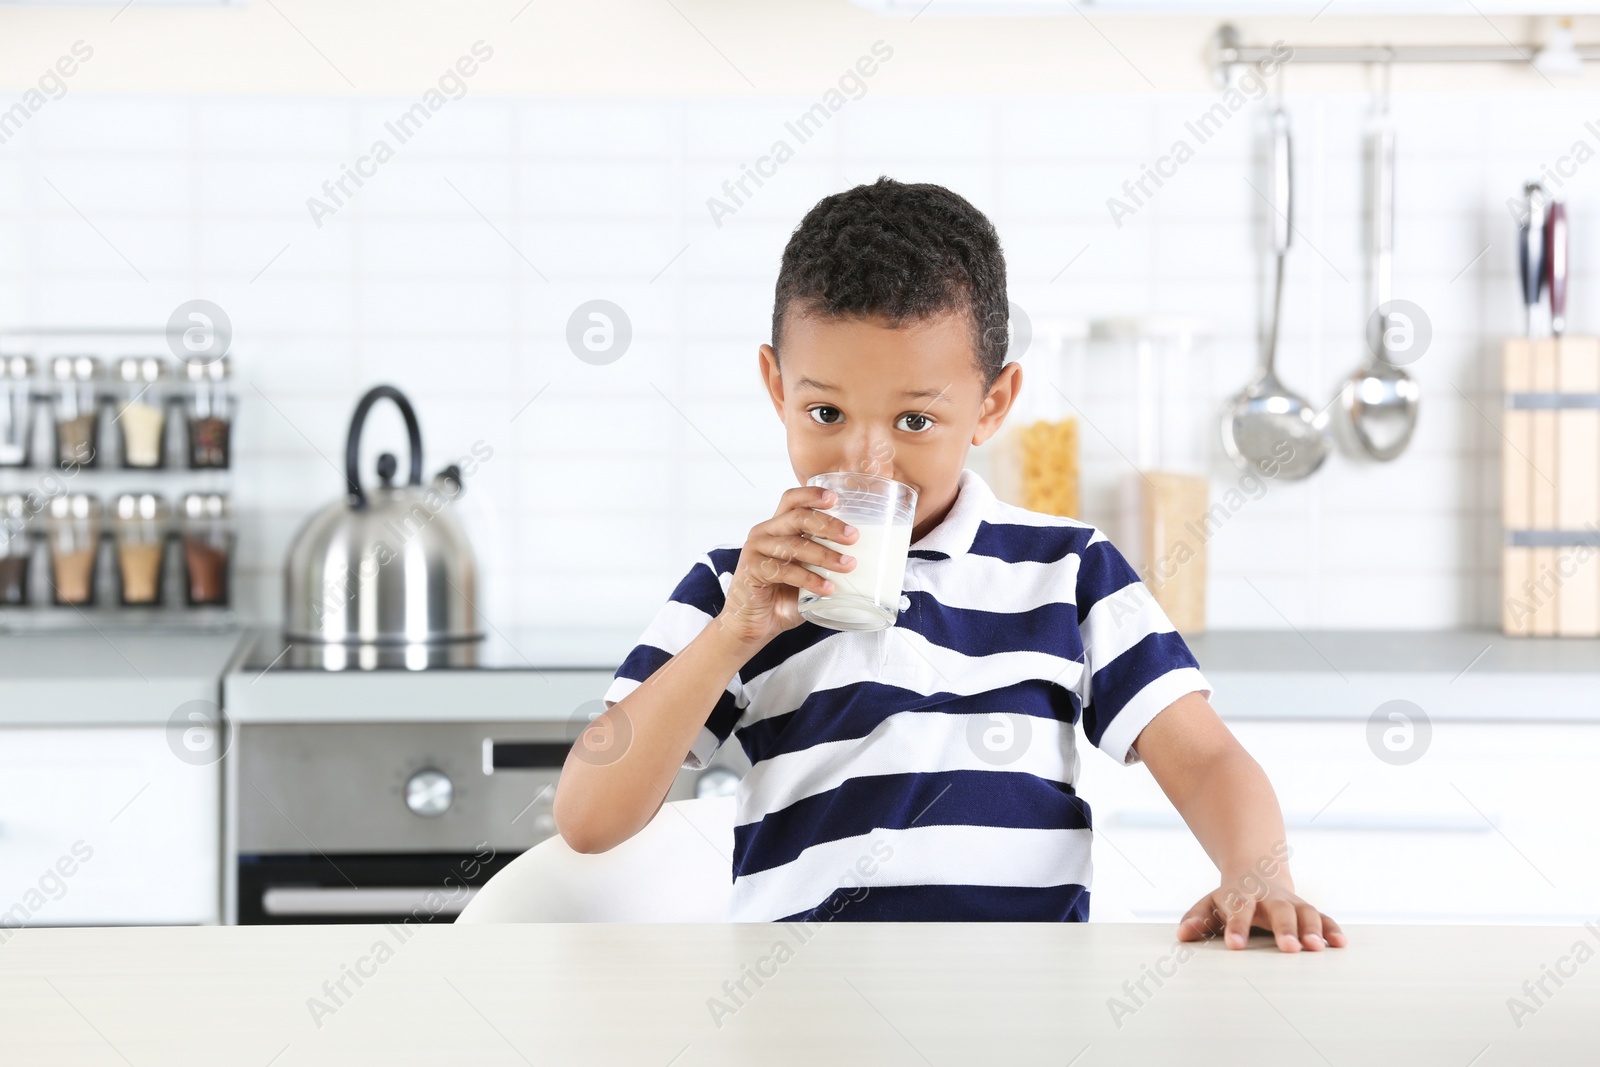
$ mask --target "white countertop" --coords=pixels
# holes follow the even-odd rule
[[[1346,948],[1284,955],[1261,933],[1241,952],[1214,942],[1180,947],[1167,924],[820,924],[802,942],[793,927],[763,924],[415,926],[406,940],[386,926],[213,927],[25,930],[11,934],[0,953],[0,1029],[8,1063],[200,1065],[497,1064],[763,1065],[1146,1064],[1571,1064],[1600,1062],[1600,962],[1586,962],[1517,1026],[1506,1003],[1581,942],[1600,946],[1600,927],[1357,926]],[[736,1004],[724,985],[759,967],[767,976]],[[347,997],[324,989],[348,968],[363,971],[361,986],[346,978]],[[734,1010],[714,1020],[712,997]],[[1133,1011],[1113,1017],[1113,997]],[[314,997],[331,1009],[313,1017]],[[772,955],[782,939],[790,955]]]
[[[1600,638],[1513,638],[1493,630],[1405,631],[1343,631],[1273,630],[1269,631],[1216,631],[1185,638],[1203,673],[1215,688],[1211,701],[1225,719],[1367,720],[1379,706],[1393,700],[1410,700],[1435,721],[1600,722],[1600,705],[1593,697],[1600,689]]]
[[[165,725],[176,709],[192,700],[221,701],[220,681],[244,634],[240,631],[209,633],[102,628],[102,630],[0,634],[0,726],[143,725]]]
[[[174,709],[190,699],[218,700],[236,722],[331,721],[564,720],[603,695],[617,666],[637,640],[643,628],[611,627],[534,627],[493,633],[483,647],[488,669],[345,671],[296,670],[245,663],[247,648],[263,631],[221,634],[154,633],[132,630],[0,635],[0,725],[164,724]],[[1491,630],[1417,631],[1271,631],[1214,631],[1186,638],[1214,690],[1212,701],[1225,719],[1365,720],[1387,700],[1409,699],[1436,721],[1600,721],[1600,639],[1510,638]]]

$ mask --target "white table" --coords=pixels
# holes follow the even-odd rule
[[[1594,928],[1366,926],[1352,928],[1349,948],[1288,955],[1259,933],[1242,953],[1205,942],[1183,961],[1165,924],[836,924],[806,930],[760,924],[709,926],[421,926],[405,942],[385,926],[126,928],[22,930],[0,939],[0,1062],[7,1064],[275,1067],[315,1064],[505,1064],[752,1065],[1142,1064],[1407,1065],[1586,1064],[1600,1063],[1600,958],[1586,962],[1518,1029],[1506,1003],[1581,940],[1600,949],[1600,922]],[[737,1005],[723,986],[757,964],[783,938],[793,957],[763,965],[770,975]],[[323,989],[381,941],[393,956],[360,964],[367,976],[336,1003]],[[1124,989],[1149,967],[1170,974],[1136,998]],[[736,1010],[717,1024],[707,1004],[715,996]],[[1107,1004],[1115,996],[1135,1010],[1117,1023]],[[307,1001],[322,997],[333,1011],[315,1021]]]

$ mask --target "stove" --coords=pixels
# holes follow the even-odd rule
[[[641,630],[568,627],[491,632],[483,641],[433,646],[338,648],[286,641],[274,631],[251,634],[225,678],[223,690],[228,737],[224,766],[225,818],[224,921],[238,924],[451,921],[486,881],[522,852],[556,835],[551,806],[561,767],[578,733],[604,708],[602,696]],[[667,799],[729,792],[749,766],[737,744],[730,744],[702,771],[679,771]]]

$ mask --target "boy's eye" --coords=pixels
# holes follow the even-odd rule
[[[927,416],[921,413],[908,413],[902,416],[902,420],[918,420],[916,425],[901,427],[915,433],[923,432],[932,425],[932,420]]]
[[[809,413],[813,419],[823,425],[835,425],[837,420],[834,418],[824,418],[820,413],[827,412],[836,417],[841,414],[838,409],[830,406],[823,405],[809,409]]]

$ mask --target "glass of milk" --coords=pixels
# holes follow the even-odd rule
[[[858,560],[849,572],[838,572],[803,562],[806,567],[834,582],[834,592],[824,595],[801,589],[798,599],[799,613],[807,620],[821,626],[841,631],[873,631],[888,628],[896,622],[917,500],[916,489],[889,478],[849,472],[830,472],[811,477],[806,484],[831,489],[837,496],[837,505],[824,511],[856,527],[860,536],[851,544],[841,544],[811,534],[813,540]]]

